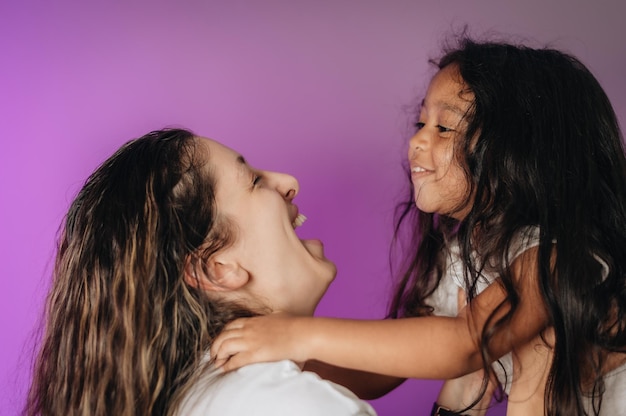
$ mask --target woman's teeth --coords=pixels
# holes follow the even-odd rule
[[[297,216],[292,223],[292,225],[294,229],[301,226],[306,220],[308,218],[302,214],[298,214]]]

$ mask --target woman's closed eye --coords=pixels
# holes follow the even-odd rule
[[[260,182],[262,179],[262,175],[256,174],[258,173],[253,173],[252,180],[252,186],[253,188],[257,187]]]

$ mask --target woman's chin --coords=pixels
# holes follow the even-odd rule
[[[300,239],[301,243],[305,248],[312,256],[316,258],[325,260],[326,258],[324,252],[324,246],[321,240],[317,239]]]

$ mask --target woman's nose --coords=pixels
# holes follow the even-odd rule
[[[272,184],[281,195],[286,199],[290,201],[293,200],[299,191],[299,184],[296,178],[291,175],[285,173],[273,172],[268,172],[267,175],[271,178]]]

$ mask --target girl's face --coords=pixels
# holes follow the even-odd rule
[[[455,65],[449,65],[438,72],[430,82],[425,98],[422,102],[416,134],[410,139],[408,153],[416,205],[421,211],[446,215],[458,219],[463,219],[469,211],[468,194],[469,187],[464,172],[455,157],[455,143],[462,138],[467,127],[465,115],[472,101],[473,97],[464,84]]]
[[[294,230],[298,223],[298,207],[291,202],[299,190],[298,180],[287,174],[257,170],[248,165],[241,155],[217,142],[207,139],[198,139],[208,153],[210,174],[216,181],[216,202],[218,215],[226,219],[233,235],[233,244],[216,253],[217,257],[236,264],[247,274],[247,281],[232,295],[250,306],[259,306],[275,312],[279,311],[297,314],[311,315],[336,273],[335,265],[324,256],[323,246],[319,240],[300,240]]]

